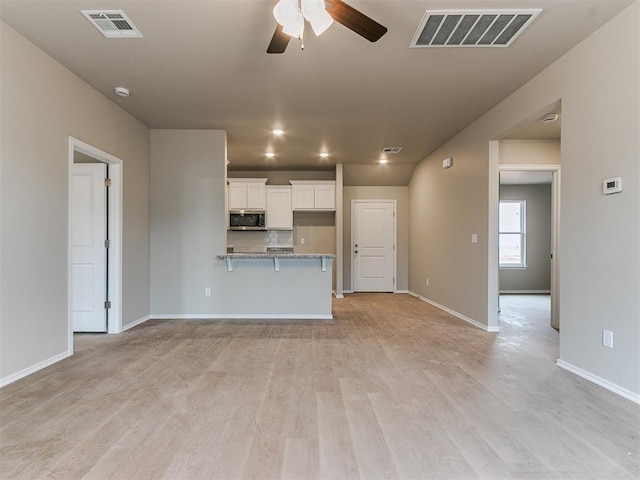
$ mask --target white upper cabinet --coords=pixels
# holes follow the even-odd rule
[[[266,224],[267,230],[293,230],[292,190],[291,186],[268,186],[266,189]]]
[[[266,210],[266,178],[228,178],[229,185],[228,190],[228,206],[230,210],[243,209],[253,209]]]
[[[318,181],[296,180],[290,180],[292,187],[293,210],[320,210],[331,211],[335,210],[335,181]]]

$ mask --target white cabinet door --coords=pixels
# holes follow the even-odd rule
[[[315,205],[315,189],[313,185],[293,185],[293,210],[307,210],[314,209]]]
[[[239,209],[247,209],[247,188],[246,184],[238,183],[230,183],[228,190],[228,202],[230,210]]]
[[[267,230],[293,230],[292,191],[291,187],[277,187],[267,187],[266,192],[267,205],[266,206],[266,224]]]
[[[265,210],[266,206],[265,191],[265,185],[268,178],[228,178],[229,185],[228,190],[228,206],[230,210],[245,209],[254,209]]]
[[[293,199],[293,210],[335,210],[335,181],[328,181],[319,180],[315,181],[309,180],[289,180],[292,185]]]
[[[265,183],[247,183],[246,187],[247,209],[265,209]]]
[[[315,188],[315,201],[314,203],[315,209],[335,210],[335,185],[316,185]]]

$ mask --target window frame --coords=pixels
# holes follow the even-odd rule
[[[501,203],[518,204],[520,205],[520,232],[508,231],[504,231],[500,230],[500,210],[498,213],[498,256],[499,262],[501,257],[500,246],[500,240],[502,235],[520,235],[521,254],[520,263],[499,263],[499,268],[507,270],[523,270],[527,269],[526,254],[527,250],[526,239],[526,200],[506,200],[499,200],[499,211]]]

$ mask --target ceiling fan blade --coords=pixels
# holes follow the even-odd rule
[[[288,34],[283,33],[283,27],[279,24],[277,24],[276,29],[274,33],[270,43],[267,49],[267,53],[272,54],[279,54],[284,53],[291,38]]]
[[[340,0],[329,0],[330,4],[326,11],[332,16],[334,20],[348,28],[371,42],[376,42],[387,32],[387,28],[367,16]]]

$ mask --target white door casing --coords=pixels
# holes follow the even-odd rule
[[[111,308],[106,311],[108,333],[121,333],[123,329],[122,313],[122,247],[123,239],[122,235],[123,211],[123,179],[124,175],[123,160],[78,139],[69,136],[68,167],[69,188],[68,197],[69,202],[68,243],[68,353],[73,355],[73,337],[72,304],[73,289],[72,280],[72,247],[71,243],[72,233],[72,190],[75,152],[83,154],[108,165],[111,185],[108,189],[108,228],[110,245],[108,255],[108,299],[111,303]]]
[[[352,283],[354,291],[381,292],[395,292],[395,270],[396,266],[395,249],[396,231],[395,212],[396,208],[395,201],[371,201],[353,200],[352,205],[352,270],[353,274]]]
[[[73,332],[107,332],[107,318],[105,306],[107,283],[107,249],[104,242],[107,238],[106,195],[105,179],[107,166],[103,163],[73,164],[71,199],[71,310]]]

